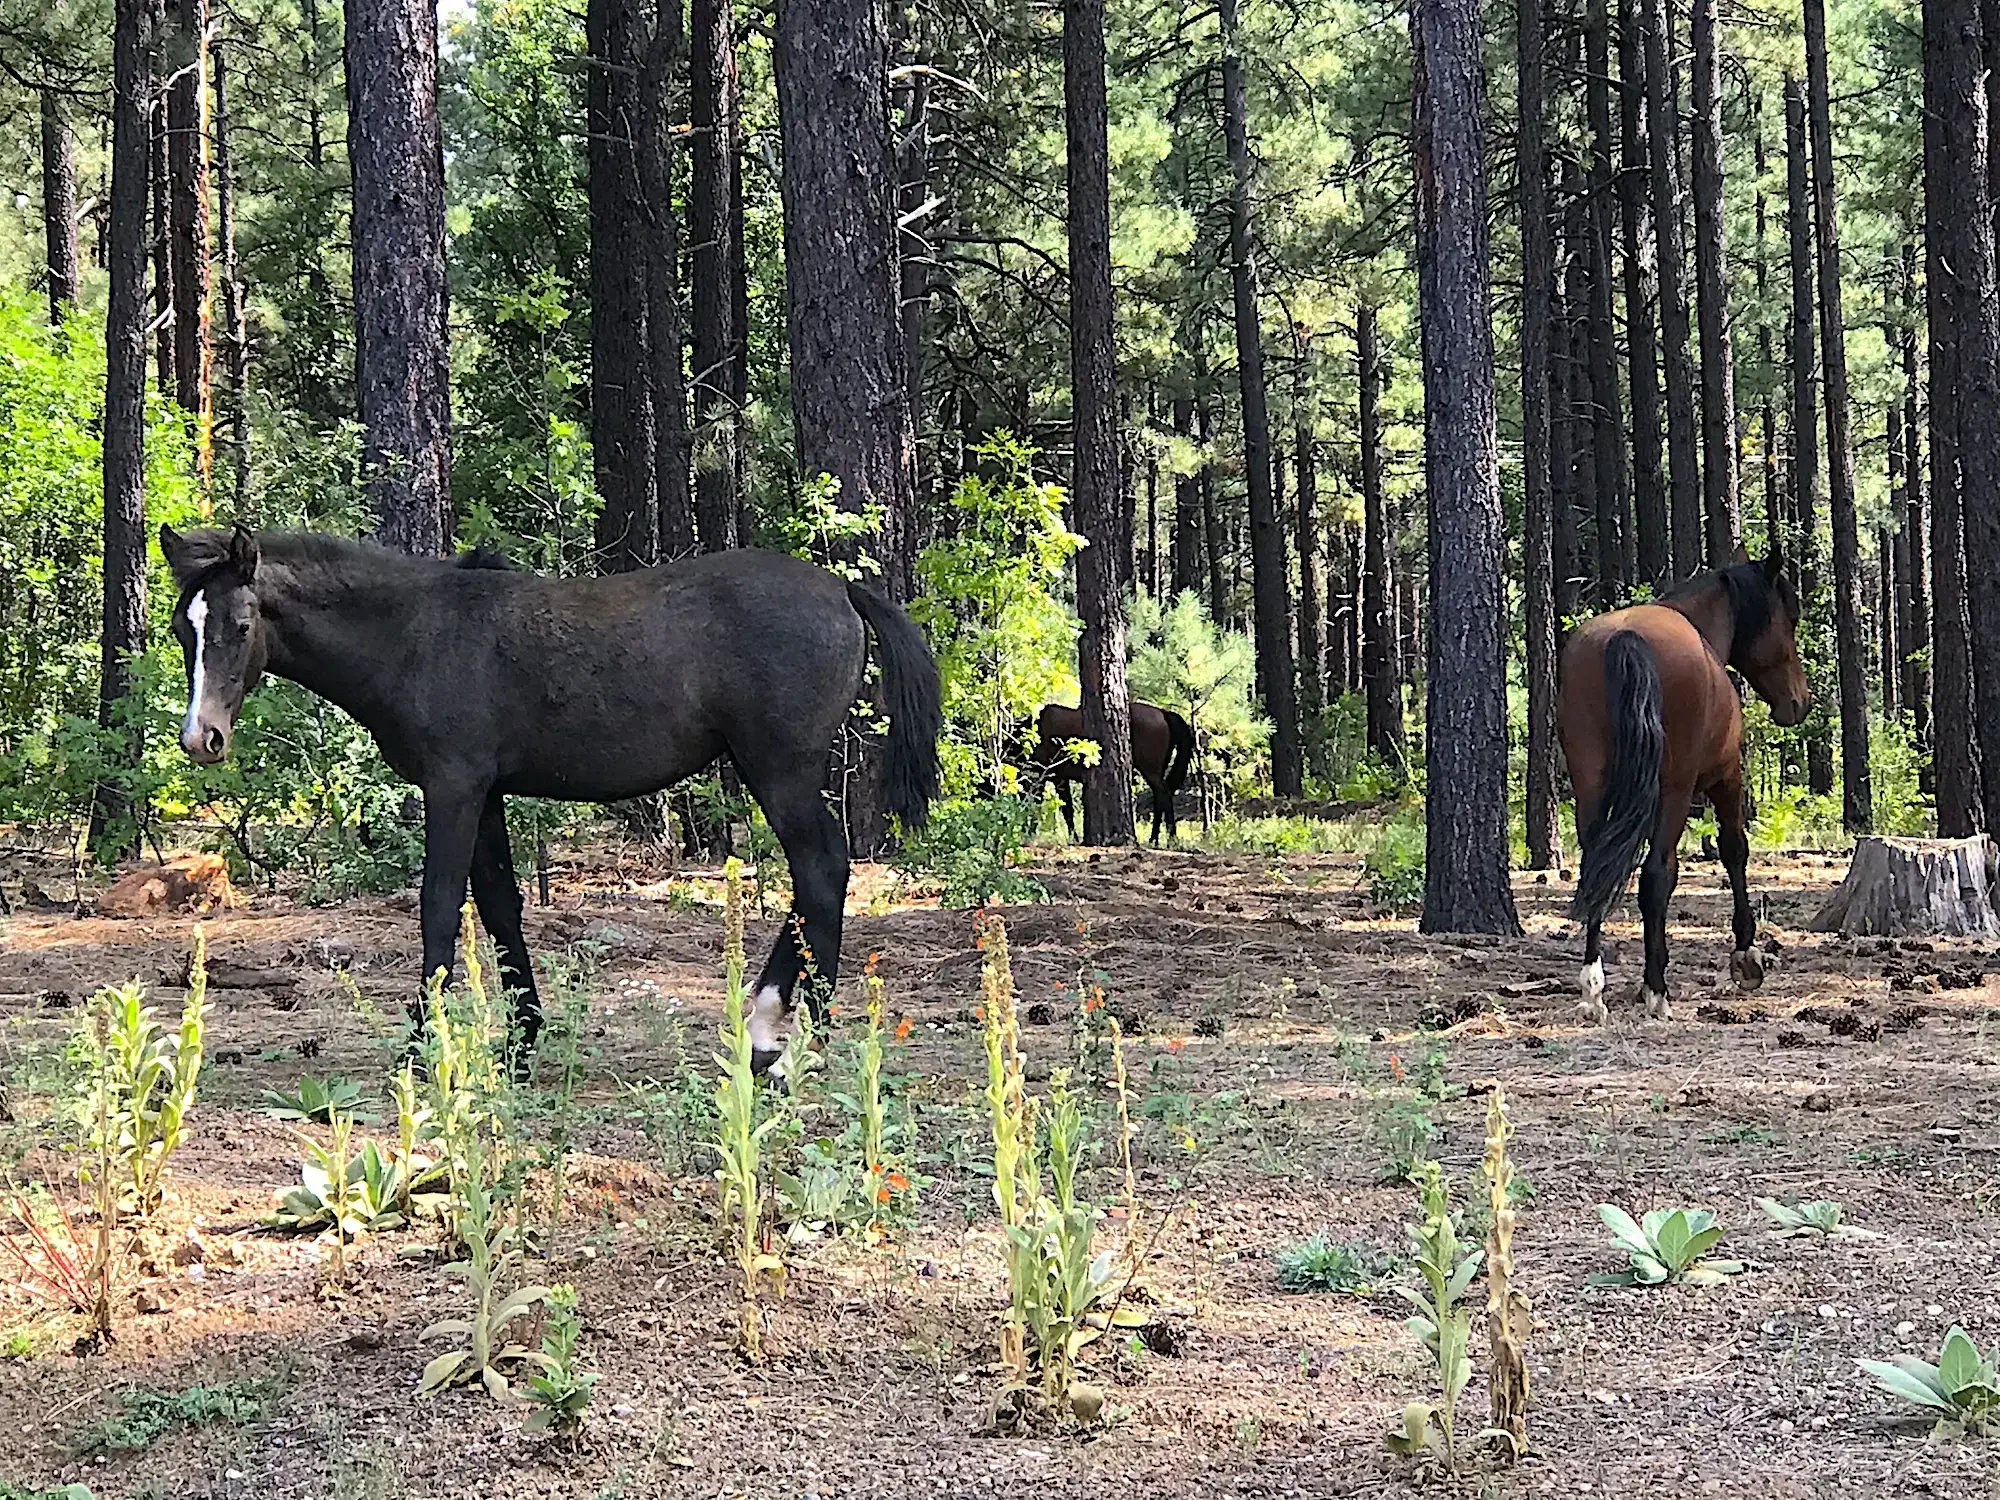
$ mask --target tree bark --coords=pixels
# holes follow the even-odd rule
[[[1911,713],[1913,736],[1921,754],[1932,749],[1930,716],[1931,674],[1928,662],[1931,644],[1928,535],[1924,476],[1921,464],[1917,325],[1915,316],[1916,254],[1914,243],[1906,242],[1903,249],[1903,335],[1901,347],[1904,388],[1905,493],[1902,498],[1902,544],[1907,554],[1899,568],[1904,587],[1900,632],[1904,653],[1903,698]],[[1920,784],[1925,791],[1932,790],[1929,761],[1923,763]]]
[[[164,394],[173,392],[176,366],[172,261],[172,210],[165,98],[157,96],[149,101],[150,252],[152,261],[154,338],[157,389]],[[160,64],[159,39],[166,30],[165,0],[152,0],[153,66],[157,91]]]
[[[1726,566],[1740,535],[1739,479],[1733,358],[1729,319],[1722,153],[1720,48],[1716,33],[1718,0],[1692,0],[1693,91],[1692,148],[1702,392],[1703,477],[1708,566]]]
[[[1261,340],[1257,270],[1253,245],[1252,169],[1248,136],[1246,94],[1235,0],[1219,0],[1223,48],[1221,68],[1225,143],[1232,170],[1230,198],[1231,269],[1249,509],[1255,639],[1265,706],[1273,725],[1271,752],[1274,790],[1279,797],[1302,795],[1303,765],[1296,699],[1284,535],[1272,490],[1270,427]]]
[[[1545,21],[1541,0],[1521,0],[1518,11],[1519,208],[1523,275],[1520,341],[1524,488],[1523,564],[1528,738],[1525,795],[1526,838],[1531,869],[1548,869],[1557,861],[1559,848],[1556,771],[1556,640],[1554,536],[1550,458],[1551,327],[1555,290],[1553,233],[1548,200],[1548,163],[1545,133]],[[1633,316],[1634,415],[1638,424],[1639,471],[1644,471],[1646,449],[1639,369],[1643,302],[1631,302],[1627,300]],[[1632,191],[1623,193],[1629,277],[1637,233]],[[1645,536],[1645,497],[1640,498],[1641,536]],[[1651,450],[1657,484],[1657,429]],[[1626,149],[1634,145],[1628,109]],[[1650,416],[1657,428],[1657,405]]]
[[[602,502],[596,524],[597,565],[602,572],[621,572],[649,566],[657,559],[657,430],[649,358],[647,260],[633,248],[648,236],[639,178],[641,27],[635,0],[591,0],[586,9],[588,161],[591,380],[590,389],[593,473]]]
[[[1938,831],[1944,837],[1964,837],[1979,829],[1979,766],[1974,750],[1970,637],[1958,471],[1959,421],[1955,262],[1950,250],[1963,207],[1958,201],[1960,167],[1953,161],[1944,117],[1950,96],[1946,75],[1956,41],[1946,7],[1934,4],[1923,7],[1925,104],[1924,147],[1930,456],[1930,527],[1932,580],[1933,760]]]
[[[449,359],[442,138],[438,107],[437,10],[425,0],[346,0],[345,58],[351,176],[356,389],[362,428],[362,472],[376,511],[378,540],[408,553],[443,555],[451,543]]]
[[[243,286],[240,277],[235,244],[234,196],[235,192],[225,47],[219,39],[211,49],[213,84],[216,194],[229,384],[229,440],[231,456],[233,515],[245,515],[249,467],[248,404],[249,345]]]
[[[1103,0],[1066,0],[1063,19],[1073,436],[1072,502],[1078,531],[1087,539],[1078,565],[1077,596],[1083,626],[1079,657],[1084,734],[1098,744],[1098,758],[1084,773],[1084,842],[1097,846],[1135,843],[1132,797],[1132,746],[1125,669],[1125,613],[1118,555],[1124,491],[1120,482],[1110,229],[1108,141]]]
[[[1943,839],[1863,838],[1857,845],[1846,877],[1809,925],[1812,931],[1878,936],[1942,936],[1984,938],[2000,937],[2000,920],[1994,905],[1996,889],[2000,889],[2000,856],[1990,838],[1978,836]]]
[[[174,317],[174,399],[194,420],[197,478],[205,500],[212,464],[212,388],[211,261],[207,143],[207,0],[166,0],[166,26],[161,43],[163,70],[167,81],[166,108]]]
[[[1363,497],[1363,555],[1361,571],[1360,649],[1362,681],[1366,699],[1366,741],[1370,752],[1399,773],[1406,769],[1401,700],[1390,593],[1389,552],[1384,497],[1379,400],[1381,378],[1378,343],[1378,309],[1365,298],[1356,308],[1360,459]]]
[[[1886,525],[1877,528],[1877,638],[1879,646],[1880,702],[1884,717],[1892,720],[1900,716],[1899,687],[1899,669],[1900,652],[1897,627],[1897,574],[1894,536]],[[1900,406],[1891,402],[1889,409],[1895,429],[1890,446],[1892,453],[1900,453]],[[1890,494],[1895,495],[1901,488],[1901,476],[1899,471],[1892,479]]]
[[[1765,518],[1765,556],[1777,555],[1783,547],[1782,502],[1780,494],[1773,388],[1768,374],[1776,368],[1772,332],[1768,315],[1768,204],[1763,185],[1768,168],[1763,125],[1763,96],[1760,91],[1755,100],[1753,149],[1757,190],[1755,196],[1755,282],[1757,294],[1757,335],[1759,363],[1766,376],[1759,399],[1759,418]]]
[[[1598,481],[1594,499],[1600,605],[1611,607],[1630,583],[1625,570],[1626,517],[1630,508],[1630,485],[1626,470],[1623,403],[1619,387],[1614,296],[1614,143],[1611,126],[1609,12],[1607,0],[1588,0],[1585,31],[1587,112],[1590,131],[1588,183],[1590,251],[1589,360],[1592,399],[1593,459]]]
[[[1815,634],[1825,613],[1821,594],[1824,578],[1824,559],[1817,521],[1818,436],[1813,258],[1807,135],[1803,87],[1795,77],[1785,82],[1787,153],[1787,217],[1791,298],[1788,343],[1791,391],[1791,518],[1799,556],[1805,616]],[[1809,790],[1823,796],[1833,789],[1833,760],[1825,702],[1819,703],[1805,729]],[[1817,654],[1809,638],[1806,650],[1808,661]]]
[[[45,263],[51,327],[59,327],[77,300],[80,282],[77,224],[77,189],[74,141],[61,96],[53,88],[40,90],[42,200],[45,240]]]
[[[935,471],[935,453],[926,468],[923,428],[925,420],[926,331],[932,259],[931,248],[925,232],[930,186],[930,75],[920,72],[909,81],[907,92],[907,121],[903,139],[899,194],[900,312],[905,380],[915,442],[916,461],[915,498],[910,517],[908,545],[913,553],[922,549],[924,524],[929,522],[933,508],[930,497]]]
[[[1943,118],[1947,159],[1956,167],[1953,212],[1946,229],[1945,259],[1953,274],[1952,322],[1956,338],[1957,449],[1966,577],[1973,582],[1968,591],[1973,722],[1980,754],[1983,827],[2000,831],[2000,590],[1993,587],[2000,574],[2000,434],[2000,285],[1996,285],[1993,204],[1989,195],[1990,152],[1986,47],[1977,0],[1939,0],[1945,27]],[[1807,0],[1809,22],[1816,0]],[[1815,95],[1816,123],[1822,105]]]
[[[736,340],[731,268],[734,262],[730,205],[734,190],[736,121],[740,105],[732,0],[691,0],[691,149],[693,157],[689,207],[693,349],[693,397],[697,451],[694,500],[698,539],[704,553],[729,547],[735,512],[737,422],[730,388]]]
[[[1668,458],[1672,520],[1672,542],[1675,576],[1683,580],[1701,569],[1705,553],[1696,420],[1694,352],[1682,226],[1681,179],[1678,157],[1679,116],[1674,76],[1670,68],[1667,0],[1640,0],[1648,94],[1650,174],[1658,266],[1668,425]]]
[[[1211,395],[1207,388],[1207,372],[1204,359],[1198,366],[1199,393],[1196,408],[1197,438],[1202,456],[1198,477],[1203,528],[1203,547],[1207,562],[1211,617],[1219,628],[1230,629],[1230,593],[1226,577],[1228,550],[1216,497],[1212,456],[1213,430]]]
[[[692,443],[688,426],[680,288],[680,232],[674,204],[673,159],[674,124],[669,117],[671,84],[684,48],[680,0],[659,0],[638,81],[636,162],[643,245],[645,360],[654,445],[651,507],[654,527],[653,555],[664,562],[694,553],[697,542],[691,479]]]
[[[1171,566],[1171,592],[1176,597],[1187,590],[1199,591],[1201,584],[1202,511],[1198,475],[1191,471],[1175,475],[1174,523]],[[1196,442],[1195,403],[1191,392],[1183,390],[1175,393],[1173,400],[1174,432],[1190,446]]]
[[[900,601],[913,590],[913,558],[901,555],[905,513],[914,502],[915,443],[902,366],[894,205],[896,180],[887,106],[888,37],[879,0],[780,0],[774,50],[783,152],[784,247],[796,449],[802,475],[829,474],[840,482],[841,503],[849,509],[880,505],[884,522],[876,551],[886,592]]]
[[[1298,664],[1301,709],[1308,725],[1316,725],[1327,701],[1325,678],[1325,600],[1314,440],[1303,388],[1295,396],[1294,446],[1295,538],[1300,580],[1297,611]],[[1281,470],[1285,459],[1280,454],[1276,460]]]
[[[1866,662],[1861,631],[1858,593],[1860,562],[1841,281],[1823,0],[1804,0],[1820,319],[1835,593],[1836,645],[1839,682],[1844,826],[1853,833],[1867,833],[1872,826]],[[2000,409],[1995,409],[1995,430],[2000,430]]]
[[[1655,321],[1658,286],[1646,245],[1651,224],[1647,202],[1646,88],[1641,39],[1633,0],[1620,0],[1619,45],[1621,113],[1621,170],[1619,175],[1626,316],[1628,332],[1633,434],[1632,462],[1637,582],[1649,585],[1658,596],[1673,580],[1671,533],[1662,451],[1662,406]]]
[[[1472,931],[1519,934],[1508,874],[1507,769],[1502,563],[1504,536],[1499,489],[1491,327],[1480,14],[1477,0],[1418,0],[1413,17],[1414,194],[1425,397],[1425,468],[1429,509],[1430,597],[1426,730],[1427,792],[1426,890],[1420,927],[1425,932]]]
[[[103,426],[103,546],[99,724],[109,730],[116,724],[130,686],[129,660],[144,644],[146,617],[145,435],[147,222],[152,172],[153,95],[156,52],[156,12],[152,0],[117,0],[114,22],[111,175],[107,256],[110,285],[106,335],[107,357]],[[93,805],[93,836],[126,810],[119,795],[100,784]]]

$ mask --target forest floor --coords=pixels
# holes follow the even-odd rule
[[[1801,930],[1844,869],[1844,856],[1759,856],[1752,872],[1776,954],[1764,990],[1747,1001],[1724,989],[1728,905],[1718,864],[1687,861],[1674,907],[1675,1018],[1647,1023],[1635,1006],[1639,937],[1629,919],[1612,928],[1610,1028],[1577,1024],[1566,882],[1517,875],[1523,939],[1430,938],[1371,906],[1351,857],[1038,852],[1052,903],[1006,911],[1019,987],[1031,1078],[1073,1059],[1077,977],[1096,969],[1126,1027],[1141,1108],[1140,1196],[1156,1224],[1145,1279],[1187,1325],[1174,1355],[1103,1345],[1085,1358],[1112,1420],[1091,1435],[981,1436],[998,1382],[993,1350],[1004,1285],[986,1159],[977,965],[969,916],[901,898],[887,871],[858,871],[849,924],[850,971],[877,952],[891,1010],[915,1023],[889,1064],[916,1106],[925,1187],[913,1229],[893,1247],[825,1241],[798,1251],[757,1368],[733,1354],[734,1286],[713,1231],[713,1184],[644,1130],[626,1086],[708,1058],[720,994],[720,918],[627,850],[558,859],[551,905],[529,905],[528,935],[541,953],[588,944],[602,956],[587,1019],[583,1146],[543,1279],[574,1281],[587,1311],[586,1362],[603,1373],[580,1452],[526,1436],[519,1414],[465,1389],[419,1401],[420,1331],[464,1298],[411,1230],[368,1243],[345,1296],[322,1294],[319,1247],[253,1227],[299,1170],[298,1142],[257,1101],[307,1072],[367,1079],[377,1102],[396,1048],[368,1019],[401,1005],[417,962],[417,926],[408,894],[314,909],[270,893],[210,921],[212,962],[293,971],[292,985],[217,990],[198,1118],[174,1165],[162,1235],[173,1246],[199,1225],[200,1259],[156,1254],[128,1293],[114,1344],[85,1355],[0,1276],[0,1495],[78,1481],[102,1497],[700,1497],[1561,1495],[2000,1496],[2000,1443],[1927,1442],[1854,1365],[1856,1358],[1935,1353],[1950,1322],[2000,1341],[2000,998],[1991,948],[1847,941]],[[1463,1191],[1476,1184],[1490,1080],[1511,1100],[1522,1201],[1514,1274],[1533,1301],[1531,1454],[1448,1485],[1389,1455],[1382,1437],[1435,1378],[1394,1297],[1281,1292],[1273,1252],[1318,1230],[1400,1254],[1415,1198],[1388,1165],[1419,1114],[1436,1126],[1430,1149]],[[97,986],[141,975],[170,1013],[189,923],[19,909],[0,923],[0,1039],[17,1119],[30,1120],[76,1006]],[[1605,1289],[1585,1278],[1619,1266],[1595,1207],[1712,1207],[1748,1271],[1719,1288]],[[171,1428],[141,1447],[106,1447],[130,1393],[248,1383],[252,1421]],[[1814,1243],[1772,1237],[1756,1198],[1833,1198],[1880,1239]],[[1474,1373],[1460,1427],[1485,1423],[1483,1292],[1475,1285]]]

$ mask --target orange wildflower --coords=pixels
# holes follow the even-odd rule
[[[900,1017],[894,1031],[894,1040],[899,1043],[906,1041],[912,1030],[912,1021],[909,1016],[905,1015]]]
[[[1388,1059],[1388,1067],[1394,1080],[1399,1082],[1405,1077],[1405,1070],[1398,1054],[1391,1053]]]

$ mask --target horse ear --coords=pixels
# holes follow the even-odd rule
[[[1731,559],[1732,565],[1746,564],[1752,561],[1746,547],[1739,541],[1732,554]]]
[[[229,560],[232,567],[246,584],[254,579],[260,555],[255,534],[239,523],[233,529],[229,545]]]
[[[158,537],[162,555],[171,569],[177,569],[179,559],[184,547],[183,538],[169,525],[163,522],[159,530]]]
[[[1783,573],[1786,565],[1781,547],[1774,545],[1762,565],[1766,581],[1776,582]]]

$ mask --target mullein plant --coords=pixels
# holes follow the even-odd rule
[[[765,1141],[783,1117],[774,1110],[760,1120],[744,982],[744,917],[741,863],[732,858],[725,867],[725,988],[715,1091],[720,1216],[740,1275],[739,1348],[752,1362],[761,1359],[762,1315],[759,1300],[761,1287],[767,1279],[782,1293],[784,1267],[782,1258],[765,1247],[762,1231],[762,1155]]]
[[[1455,1217],[1450,1210],[1448,1186],[1436,1162],[1423,1162],[1415,1174],[1424,1221],[1409,1226],[1414,1262],[1423,1284],[1418,1287],[1398,1286],[1394,1289],[1414,1306],[1415,1314],[1404,1322],[1430,1352],[1438,1372],[1441,1393],[1436,1401],[1415,1400],[1406,1406],[1402,1428],[1387,1439],[1391,1450],[1405,1456],[1431,1455],[1448,1472],[1456,1472],[1458,1454],[1455,1436],[1457,1402],[1470,1378],[1470,1320],[1462,1298],[1484,1257],[1477,1248],[1462,1255]]]
[[[1496,1086],[1489,1097],[1486,1148],[1482,1164],[1488,1187],[1489,1223],[1486,1251],[1489,1358],[1490,1431],[1500,1434],[1510,1453],[1518,1457],[1527,1446],[1527,1411],[1531,1392],[1524,1348],[1533,1322],[1528,1296],[1513,1285],[1512,1241],[1517,1219],[1509,1192],[1515,1174],[1506,1146],[1515,1130],[1508,1116],[1504,1090]]]

